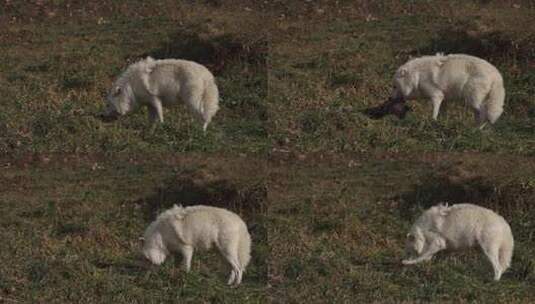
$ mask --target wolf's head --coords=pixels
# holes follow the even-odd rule
[[[133,92],[132,87],[127,83],[122,83],[116,82],[112,87],[106,98],[106,106],[104,111],[103,116],[108,117],[116,117],[124,115],[133,110],[136,101]]]
[[[415,227],[407,234],[406,245],[406,253],[412,256],[417,256],[421,254],[424,248],[425,242],[425,238],[420,228],[416,227]]]
[[[149,76],[153,70],[156,64],[154,58],[148,57],[145,59],[137,62],[129,66],[119,77],[114,83],[106,98],[106,107],[103,114],[104,117],[116,117],[124,115],[133,110],[137,107],[136,92],[141,88],[145,89],[149,94]]]
[[[412,73],[410,68],[405,65],[399,68],[396,72],[394,76],[393,83],[393,88],[390,99],[396,101],[401,101],[415,98],[418,85],[418,77],[417,73]]]
[[[154,264],[159,265],[164,262],[169,252],[163,240],[162,234],[158,226],[159,223],[155,222],[148,227],[142,239],[143,240],[142,253],[150,262]]]

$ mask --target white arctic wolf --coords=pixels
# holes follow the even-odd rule
[[[441,104],[444,99],[457,98],[462,99],[473,108],[478,123],[482,128],[487,121],[495,123],[502,113],[505,95],[505,91],[501,74],[494,66],[482,59],[468,55],[458,54],[446,55],[438,54],[434,56],[425,56],[413,59],[398,68],[394,77],[394,86],[391,99],[401,101],[422,97],[429,99],[433,107],[433,119],[437,119]]]
[[[126,114],[141,105],[148,106],[149,119],[153,122],[163,122],[163,106],[169,106],[176,103],[180,100],[188,105],[202,122],[204,131],[218,110],[219,94],[213,75],[207,68],[200,64],[190,61],[175,59],[154,60],[151,56],[131,65],[122,73],[112,86],[107,98],[107,106],[103,116],[111,117]]]
[[[182,253],[185,270],[189,272],[194,249],[210,249],[212,245],[216,246],[224,258],[228,261],[232,268],[227,284],[236,286],[241,283],[243,273],[250,260],[251,240],[245,223],[238,215],[225,209],[201,205],[187,207],[175,206],[164,212],[147,228],[144,235],[142,252],[144,256],[154,264],[160,265],[171,251],[178,251]]]
[[[459,204],[448,207],[448,204],[440,204],[433,207],[424,212],[415,222],[407,236],[406,247],[408,253],[417,256],[401,262],[406,265],[417,263],[431,259],[435,253],[447,248],[458,249],[472,247],[478,244],[490,261],[494,269],[494,280],[499,280],[503,272],[510,266],[514,244],[513,237],[510,227],[503,217],[488,209],[471,204]]]

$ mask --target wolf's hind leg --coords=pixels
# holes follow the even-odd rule
[[[494,272],[494,280],[496,281],[500,280],[502,274],[504,270],[502,268],[499,259],[499,250],[498,245],[489,241],[486,242],[481,244],[481,247],[484,253],[487,257],[492,265]]]
[[[236,286],[240,284],[242,276],[242,269],[241,269],[238,257],[238,248],[237,244],[228,244],[228,246],[221,246],[224,248],[220,248],[221,253],[231,266],[232,268],[227,285],[231,285]]]

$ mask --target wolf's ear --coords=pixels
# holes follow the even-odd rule
[[[407,233],[406,237],[409,241],[413,241],[415,240],[415,236],[411,233]]]
[[[407,69],[403,68],[401,70],[400,68],[399,75],[401,77],[405,77],[408,73]]]
[[[150,74],[154,69],[155,65],[155,61],[152,57],[148,56],[145,61],[145,69],[146,73]]]
[[[446,202],[442,202],[438,204],[438,207],[443,208],[448,208],[448,203]]]
[[[115,86],[112,92],[112,95],[115,96],[119,95],[121,93],[122,89],[120,86]]]
[[[442,216],[446,216],[448,214],[449,210],[448,203],[444,202],[445,203],[440,203],[438,206],[439,214]]]
[[[185,215],[185,213],[184,209],[181,205],[177,206],[176,203],[173,208],[175,212],[174,211],[174,216],[176,220],[183,220]]]
[[[438,56],[438,60],[436,60],[436,64],[439,68],[440,67],[447,61],[447,57],[443,55],[445,54],[443,53],[437,53],[436,56],[437,58]]]

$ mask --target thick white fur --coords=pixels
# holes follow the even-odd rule
[[[408,265],[430,260],[435,253],[444,249],[458,249],[467,248],[479,245],[491,263],[494,269],[494,280],[499,280],[504,271],[510,266],[514,245],[513,236],[510,227],[503,217],[488,209],[471,204],[459,204],[448,207],[448,204],[439,204],[425,211],[415,222],[407,236],[406,248],[409,253],[417,256],[409,259],[403,260],[403,264]]]
[[[156,220],[145,231],[142,251],[145,257],[153,263],[158,265],[162,263],[170,252],[175,251],[182,252],[184,269],[189,272],[194,249],[210,249],[214,244],[228,262],[233,267],[227,284],[236,286],[241,283],[243,273],[250,260],[251,239],[245,223],[237,214],[221,208],[200,205],[196,206],[185,207],[175,206],[159,215]]]
[[[218,89],[212,74],[206,67],[195,62],[177,59],[154,60],[151,56],[131,65],[122,73],[112,86],[107,99],[107,105],[104,115],[123,115],[135,109],[139,106],[148,106],[149,112],[149,119],[153,122],[163,122],[163,107],[171,106],[180,100],[188,105],[192,110],[203,122],[204,132],[218,110],[219,96]]]
[[[460,54],[454,54],[448,55],[438,54],[434,56],[425,56],[408,61],[397,70],[394,77],[394,87],[391,98],[396,99],[404,99],[408,100],[421,97],[429,99],[433,107],[433,119],[437,119],[441,104],[444,99],[456,98],[464,100],[467,104],[473,108],[478,123],[482,128],[487,121],[494,124],[502,113],[505,96],[505,91],[501,74],[493,65],[482,59],[472,56]]]

